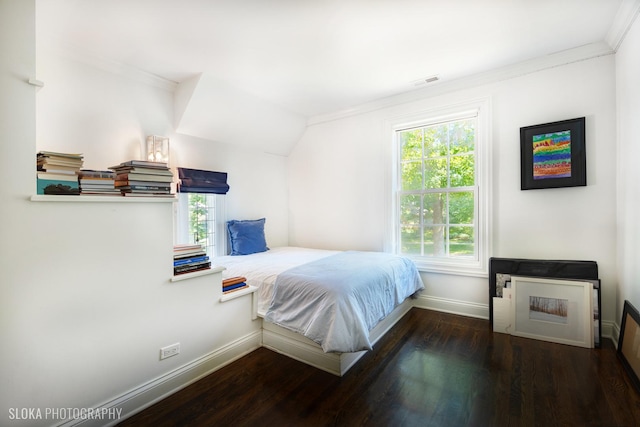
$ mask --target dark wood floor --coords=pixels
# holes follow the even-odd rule
[[[640,395],[632,386],[616,355],[614,345],[606,338],[601,349],[586,349],[493,333],[487,321],[414,308],[362,359],[342,379],[263,348],[259,349],[123,422],[122,426],[410,426],[640,426]]]

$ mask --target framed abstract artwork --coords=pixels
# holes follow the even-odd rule
[[[585,121],[585,117],[525,127],[520,128],[521,158],[521,190],[567,187],[586,186]]]

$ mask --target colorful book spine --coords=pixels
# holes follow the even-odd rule
[[[166,191],[166,192],[170,191],[170,186],[152,185],[121,185],[117,180],[115,183],[115,187],[123,191]]]
[[[243,287],[245,287],[247,286],[245,282],[240,282],[242,283],[239,283],[227,286],[223,286],[223,292],[227,292],[233,290]]]
[[[204,262],[206,263],[193,264],[175,267],[174,268],[174,275],[197,271],[206,269],[210,269],[212,263],[208,262]]]
[[[79,186],[77,180],[73,181],[50,180],[38,178],[37,181],[37,194],[50,195],[77,195],[80,193]]]
[[[222,282],[223,287],[239,283],[244,282],[246,282],[246,278],[241,276],[235,276],[237,277],[233,277],[225,279]]]
[[[205,262],[209,260],[209,256],[201,256],[199,257],[189,258],[177,260],[174,260],[174,266],[179,266],[187,264],[197,263],[201,262]]]

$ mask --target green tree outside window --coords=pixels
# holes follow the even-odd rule
[[[189,219],[189,243],[200,244],[204,247],[209,255],[213,257],[213,248],[215,244],[214,236],[215,232],[214,204],[212,195],[197,193],[189,193],[188,205]]]
[[[476,255],[475,219],[476,215],[476,179],[475,160],[476,118],[471,118],[440,123],[398,131],[398,139],[400,147],[400,182],[398,194],[399,246],[401,254],[436,257],[467,257]]]

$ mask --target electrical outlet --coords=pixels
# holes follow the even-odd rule
[[[174,356],[180,353],[180,343],[176,343],[171,345],[164,347],[160,349],[160,360],[166,359],[166,358]]]

